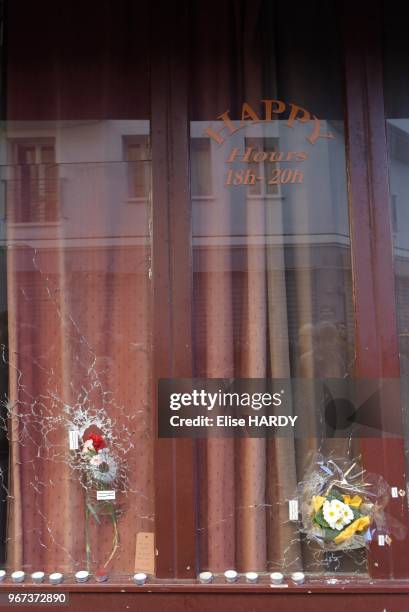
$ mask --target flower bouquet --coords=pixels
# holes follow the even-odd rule
[[[338,545],[348,541],[357,534],[364,534],[372,522],[371,509],[370,505],[364,503],[362,497],[358,495],[351,496],[341,494],[339,490],[332,489],[331,493],[325,496],[317,495],[312,497],[312,510],[311,517],[313,525],[316,526],[316,534],[328,542],[333,542]]]
[[[82,457],[90,477],[97,484],[103,485],[114,481],[117,473],[117,467],[115,462],[109,452],[104,438],[100,435],[92,433],[85,439],[82,450]]]
[[[109,487],[113,487],[116,479],[118,470],[116,462],[109,450],[104,437],[98,434],[91,433],[83,437],[83,445],[79,456],[80,465],[83,476],[83,484],[85,488],[85,494],[86,532],[85,536],[87,565],[89,570],[91,562],[90,529],[90,522],[91,516],[97,524],[101,524],[101,518],[105,516],[110,518],[113,528],[113,538],[111,551],[108,558],[103,565],[104,570],[109,565],[119,546],[119,536],[118,521],[119,511],[111,499],[98,500],[98,491],[104,491]],[[96,490],[96,500],[93,494]]]
[[[303,480],[299,485],[299,496],[301,504],[302,530],[310,541],[316,541],[324,550],[345,550],[365,547],[371,539],[375,527],[384,528],[385,521],[384,509],[389,500],[389,488],[382,477],[371,475],[359,467],[359,461],[326,459],[319,455],[314,458]]]

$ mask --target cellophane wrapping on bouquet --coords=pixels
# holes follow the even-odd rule
[[[361,467],[359,459],[338,459],[315,454],[298,488],[298,497],[301,515],[301,529],[308,541],[317,543],[324,550],[332,551],[357,549],[367,546],[377,532],[384,532],[387,526],[384,510],[390,499],[390,488],[384,479],[379,475],[369,473]]]

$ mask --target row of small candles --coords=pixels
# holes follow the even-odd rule
[[[26,579],[26,573],[23,571],[15,571],[11,573],[11,580],[15,583],[23,583]],[[81,583],[87,582],[90,576],[90,572],[83,570],[76,572],[75,577],[76,582]],[[45,578],[45,573],[41,571],[38,571],[31,574],[31,581],[36,584],[40,584],[44,582]],[[63,582],[64,577],[62,573],[54,572],[49,575],[49,580],[50,584],[59,584]],[[133,575],[133,581],[137,584],[143,585],[147,579],[147,575],[144,573],[137,573]],[[103,581],[107,580],[108,576],[104,574],[97,574],[96,577],[97,581]],[[0,581],[4,580],[6,576],[6,570],[0,570]]]
[[[235,583],[239,578],[239,573],[235,570],[228,570],[224,572],[224,578],[227,583]],[[204,584],[208,584],[212,582],[214,578],[214,574],[209,571],[199,573],[199,581]],[[14,571],[11,575],[12,582],[17,583],[21,583],[25,581],[27,575],[22,571]],[[272,584],[279,585],[283,583],[284,579],[284,575],[280,572],[274,572],[270,574],[270,580]],[[90,576],[88,571],[82,570],[75,573],[75,578],[76,582],[81,583],[87,582]],[[45,572],[38,571],[31,574],[31,579],[33,583],[40,584],[44,582],[45,576]],[[141,585],[145,584],[148,576],[144,573],[137,573],[133,575],[132,579],[135,584]],[[63,574],[58,572],[49,574],[49,582],[52,584],[60,584],[63,580]],[[304,583],[305,577],[302,572],[295,572],[291,574],[291,579],[293,583],[298,584]],[[255,572],[248,572],[244,575],[247,583],[257,583],[259,579],[259,574]],[[97,581],[106,581],[109,576],[100,574],[96,576]],[[6,570],[0,570],[0,581],[3,581],[6,576]]]
[[[228,570],[224,572],[224,578],[227,583],[235,583],[239,578],[239,573],[235,570]],[[274,572],[270,574],[270,580],[272,584],[279,585],[284,583],[284,575],[280,572]],[[215,576],[209,571],[199,573],[199,579],[201,583],[207,584],[212,582]],[[295,572],[291,574],[291,580],[296,584],[302,584],[305,580],[305,575],[301,572]],[[248,572],[244,575],[247,583],[257,583],[259,579],[259,574],[256,572]]]

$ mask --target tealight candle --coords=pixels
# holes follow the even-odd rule
[[[63,579],[63,575],[62,574],[58,572],[53,572],[55,573],[51,573],[49,577],[49,580],[51,584],[59,584],[61,583]]]
[[[89,577],[89,572],[84,570],[80,570],[75,574],[75,578],[77,582],[82,583],[87,581]]]
[[[34,583],[42,583],[44,579],[45,575],[44,572],[40,571],[39,571],[31,574],[31,578]]]
[[[247,572],[245,576],[248,583],[257,583],[258,581],[258,574],[255,572]]]
[[[232,583],[236,581],[238,577],[238,575],[237,571],[233,570],[228,570],[224,572],[224,575],[227,582]]]
[[[283,581],[284,577],[282,573],[280,572],[274,572],[270,574],[270,579],[273,584],[281,584]]]
[[[305,577],[304,573],[300,572],[294,572],[291,576],[292,581],[298,584],[302,584],[304,582],[305,578]]]
[[[208,571],[204,571],[199,574],[199,579],[201,583],[211,583],[213,579],[213,575],[212,572]]]
[[[6,571],[4,570],[0,570],[0,581],[3,581],[6,575]]]
[[[146,582],[147,576],[145,573],[136,573],[135,575],[134,573],[133,580],[134,582],[139,585],[143,585]]]
[[[104,582],[108,580],[108,575],[106,571],[102,570],[99,570],[95,572],[95,580],[98,582]]]
[[[15,583],[20,583],[24,581],[25,576],[25,572],[21,571],[14,571],[11,575],[12,581]]]

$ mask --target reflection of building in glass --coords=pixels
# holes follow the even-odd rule
[[[222,145],[202,136],[206,122],[191,122],[192,214],[195,277],[204,287],[207,274],[231,272],[234,340],[238,359],[245,343],[242,321],[245,317],[243,302],[250,265],[256,265],[265,275],[272,287],[281,287],[280,278],[284,278],[285,295],[273,289],[268,295],[269,308],[280,310],[285,303],[287,324],[282,332],[289,342],[293,374],[300,374],[300,359],[303,354],[305,362],[309,353],[302,350],[302,332],[310,325],[311,340],[314,344],[315,374],[342,376],[350,372],[353,362],[354,326],[347,194],[346,188],[343,125],[339,122],[331,122],[330,130],[336,138],[311,145],[306,139],[310,126],[297,126],[297,130],[290,130],[280,121],[250,126],[233,133]],[[201,304],[200,291],[196,295],[196,334],[199,354],[203,349],[206,337],[205,324],[206,306]],[[231,172],[242,172],[249,177],[248,184],[231,184]],[[292,171],[294,176],[302,176],[302,180],[276,182],[272,179],[285,171],[284,178]],[[329,373],[319,362],[324,363],[323,354],[335,365]],[[249,264],[248,251],[259,252],[257,264]],[[205,254],[224,251],[227,255],[213,258]],[[330,342],[334,345],[332,355],[327,355]]]
[[[54,222],[58,220],[58,170],[55,160],[55,144],[53,138],[39,138],[27,139],[21,137],[8,140],[10,167],[10,178],[7,182],[7,203],[6,218],[17,223]]]
[[[64,236],[65,246],[89,246],[89,241],[103,239],[113,245],[117,237],[111,232],[102,231],[102,226],[108,227],[111,214],[125,220],[126,236],[121,233],[121,239],[127,238],[132,244],[144,242],[147,236],[148,220],[147,213],[150,194],[150,166],[149,121],[84,121],[38,122],[8,122],[3,132],[0,144],[0,163],[3,186],[1,193],[1,207],[4,216],[13,227],[13,238],[35,246],[49,246],[54,241]],[[98,218],[105,219],[105,223],[98,223]]]
[[[146,200],[149,196],[150,192],[150,165],[147,163],[150,158],[149,145],[149,134],[123,136],[123,157],[124,161],[128,162],[128,199],[136,201]]]

